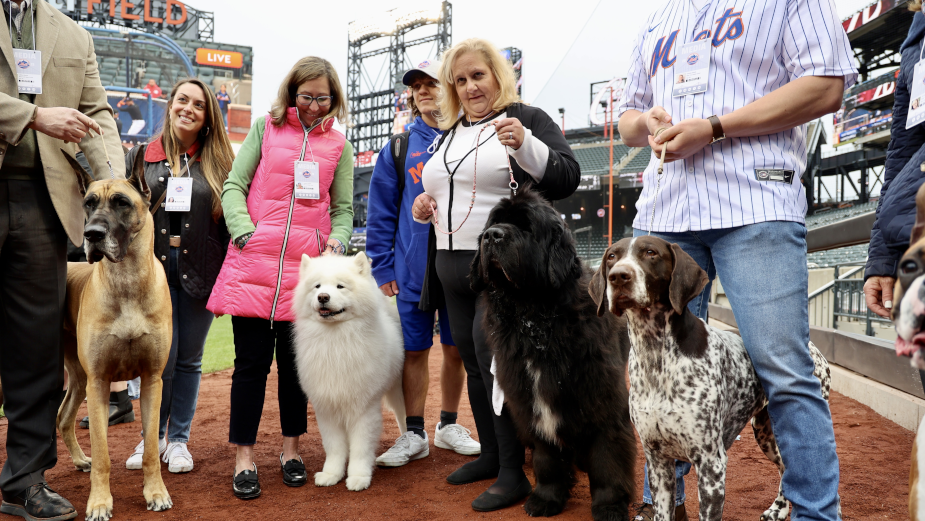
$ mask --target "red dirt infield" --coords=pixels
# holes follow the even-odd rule
[[[281,452],[275,370],[269,376],[266,404],[255,450],[263,495],[251,501],[236,500],[231,491],[234,449],[227,441],[231,369],[204,376],[189,446],[196,468],[188,474],[170,474],[162,463],[163,478],[174,502],[174,508],[163,513],[148,512],[142,495],[143,473],[126,469],[124,462],[140,439],[139,401],[134,401],[137,421],[109,428],[109,447],[112,458],[111,488],[114,499],[114,520],[226,520],[230,519],[279,520],[306,519],[420,520],[485,519],[527,519],[521,505],[491,513],[473,512],[469,503],[489,486],[489,481],[454,487],[443,480],[451,471],[471,459],[431,445],[430,456],[396,469],[376,469],[370,489],[360,492],[348,492],[343,482],[328,488],[315,487],[312,480],[302,488],[288,488],[282,482],[277,455]],[[831,402],[841,467],[841,493],[844,520],[907,519],[908,479],[913,434],[855,401],[833,392]],[[759,450],[748,426],[730,451],[724,520],[756,520],[775,497],[779,479],[775,469]],[[90,487],[88,474],[76,470],[59,436],[57,466],[45,474],[51,487],[70,500],[83,518]],[[315,418],[309,408],[309,431],[301,440],[301,455],[311,475],[322,468],[324,456]],[[581,472],[567,509],[556,518],[563,520],[591,519],[589,490],[587,476]],[[431,383],[426,412],[427,428],[431,436],[440,413],[439,372],[442,357],[440,349],[433,349],[430,358]],[[385,417],[380,453],[387,449],[399,433],[390,412]],[[687,514],[697,520],[696,478],[693,473],[687,479]],[[459,423],[475,431],[465,392],[460,406]],[[641,448],[637,469],[637,500],[641,500],[643,459]],[[77,429],[79,443],[89,455],[89,430]],[[0,438],[5,439],[8,420],[0,419]],[[529,454],[526,471],[533,482]],[[0,446],[0,459],[5,459],[5,448]],[[77,418],[86,415],[85,404]],[[20,519],[1,515],[0,519]]]

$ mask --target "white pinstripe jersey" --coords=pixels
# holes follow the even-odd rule
[[[699,10],[688,0],[671,0],[653,13],[639,32],[618,113],[633,109],[643,112],[660,105],[670,113],[674,124],[685,119],[727,114],[803,76],[844,76],[846,90],[858,77],[849,43],[832,0],[712,0]],[[805,124],[783,132],[758,137],[728,138],[707,147],[687,159],[666,164],[658,195],[652,232],[675,232],[719,229],[775,220],[805,222],[806,198],[800,179],[806,164]],[[671,90],[677,50],[683,44],[705,38],[713,39],[708,91],[703,94],[672,98]],[[658,161],[653,153],[643,176],[643,189],[637,203],[636,229],[649,230]],[[758,181],[758,170],[793,170],[791,183],[770,180]]]

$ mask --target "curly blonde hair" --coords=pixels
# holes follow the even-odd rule
[[[335,118],[344,126],[350,125],[347,103],[336,71],[330,62],[322,58],[309,56],[301,59],[293,66],[280,85],[277,98],[272,105],[270,113],[273,125],[280,127],[286,120],[286,115],[288,108],[296,106],[297,87],[308,81],[323,77],[327,77],[332,98],[333,99],[328,113],[323,117],[322,128],[330,118]]]
[[[461,56],[468,53],[475,53],[483,60],[490,70],[499,87],[498,93],[492,103],[492,109],[497,112],[501,112],[511,104],[521,101],[517,91],[516,80],[512,64],[504,58],[498,49],[489,41],[479,38],[470,38],[455,45],[442,55],[440,68],[438,73],[440,82],[443,87],[437,97],[437,103],[440,114],[437,119],[441,129],[449,129],[456,122],[457,116],[462,110],[462,104],[455,87],[455,81],[453,70],[456,60]]]

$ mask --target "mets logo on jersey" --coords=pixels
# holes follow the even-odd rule
[[[690,65],[695,65],[699,60],[699,56],[697,53],[693,53],[688,57],[687,62]]]
[[[17,62],[17,66],[22,69],[26,69],[30,67],[30,61],[24,59]]]
[[[693,41],[697,41],[712,37],[712,47],[719,47],[727,41],[736,40],[744,34],[744,24],[742,20],[743,11],[737,11],[733,8],[728,8],[715,22],[715,30],[704,30],[697,34]],[[672,56],[674,47],[679,31],[674,29],[667,37],[663,36],[657,40],[652,55],[649,68],[649,77],[655,76],[659,67],[668,69],[675,64],[677,56]],[[696,62],[699,56],[691,62],[692,55],[687,61],[692,65]]]

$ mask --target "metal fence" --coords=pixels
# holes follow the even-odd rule
[[[889,319],[883,318],[873,313],[867,308],[863,292],[863,265],[856,264],[838,265],[834,267],[834,280],[824,285],[809,295],[809,312],[810,324],[814,326],[838,329],[838,321],[848,321],[864,323],[865,333],[869,336],[874,336],[873,323],[891,323]]]

